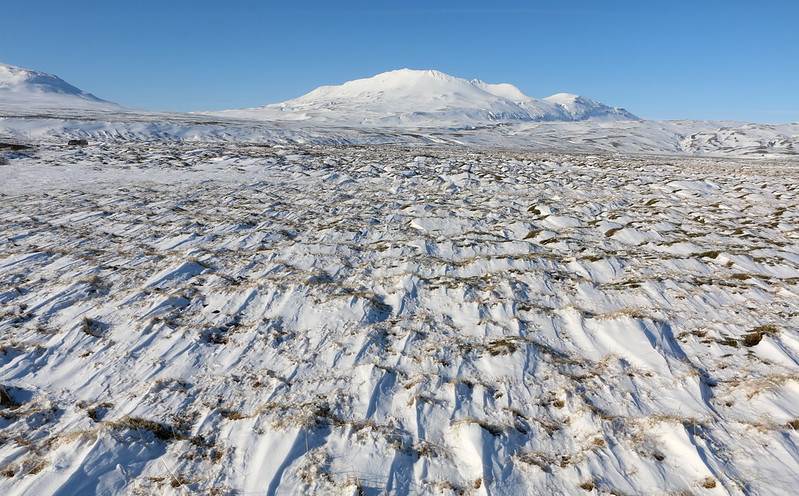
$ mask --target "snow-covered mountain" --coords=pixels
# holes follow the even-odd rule
[[[296,99],[251,109],[231,110],[212,113],[225,116],[263,120],[307,120],[334,124],[391,126],[398,125],[426,126],[451,125],[470,125],[500,122],[531,121],[573,121],[590,119],[629,120],[638,118],[624,109],[611,107],[581,96],[564,94],[559,94],[543,99],[530,98],[511,83],[492,84],[477,80],[467,80],[433,70],[400,69],[379,74],[369,78],[353,80],[340,85],[320,87]]]
[[[70,84],[56,76],[51,74],[0,63],[0,108],[13,109],[17,110],[22,109],[119,109],[118,105],[101,99]]]
[[[609,106],[586,97],[567,93],[559,93],[554,95],[544,98],[545,102],[555,105],[561,109],[573,120],[583,120],[600,118],[614,120],[637,120],[637,117],[624,109]]]

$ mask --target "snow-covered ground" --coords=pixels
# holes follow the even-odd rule
[[[799,124],[749,124],[733,122],[693,121],[614,121],[590,120],[575,122],[526,122],[464,127],[403,127],[335,126],[283,121],[262,121],[200,115],[109,111],[60,110],[19,112],[5,111],[0,106],[0,141],[62,144],[70,139],[87,139],[96,141],[133,142],[165,141],[191,143],[312,144],[382,144],[451,145],[535,151],[554,151],[570,153],[609,153],[657,155],[689,155],[794,159],[799,158]]]
[[[646,121],[583,97],[563,93],[537,101],[510,85],[464,80],[433,71],[398,71],[319,90],[283,104],[209,115],[133,111],[105,102],[49,74],[0,65],[0,494],[21,495],[545,494],[793,495],[799,485],[799,126],[697,121]]]
[[[491,148],[490,136],[518,137],[506,131],[465,133],[479,146],[456,146],[449,130],[436,146],[430,134],[394,135],[394,144],[367,145],[371,130],[318,131],[250,124],[140,120],[15,118],[0,123],[7,138],[25,138],[32,148],[2,149],[0,193],[0,494],[708,494],[794,494],[799,484],[799,220],[799,170],[795,161],[558,153]],[[590,144],[580,123],[514,129],[542,140],[571,130],[577,151]],[[64,139],[89,136],[89,147],[65,146]],[[363,143],[355,147],[325,143],[324,136]],[[699,150],[712,141],[703,134],[690,138]]]

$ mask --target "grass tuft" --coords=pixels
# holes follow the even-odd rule
[[[114,429],[127,430],[149,431],[157,438],[163,441],[174,441],[187,439],[187,436],[178,429],[171,425],[136,417],[124,417],[116,421],[110,422],[107,425]]]
[[[760,343],[763,337],[767,335],[776,335],[779,329],[775,326],[770,324],[759,326],[753,329],[743,337],[742,342],[744,346],[751,347],[755,346]]]

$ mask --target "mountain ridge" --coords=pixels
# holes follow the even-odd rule
[[[555,100],[537,99],[524,94],[518,87],[509,83],[488,83],[478,79],[467,80],[432,69],[422,70],[404,68],[380,73],[371,77],[352,80],[338,85],[324,85],[294,99],[252,108],[217,111],[210,114],[259,120],[304,120],[336,123],[382,125],[441,125],[490,123],[509,121],[574,121],[591,119],[614,120],[640,120],[637,116],[621,108],[609,106],[586,97],[567,94],[555,94]],[[568,95],[572,98],[563,98],[558,95]]]

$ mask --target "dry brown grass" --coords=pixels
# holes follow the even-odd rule
[[[157,438],[164,441],[173,441],[187,439],[187,436],[178,429],[171,425],[136,417],[124,417],[120,419],[106,424],[113,429],[142,430],[149,431]]]
[[[753,329],[743,337],[742,342],[744,346],[751,347],[755,346],[760,343],[763,337],[767,335],[776,335],[779,329],[774,325],[769,324],[759,326]]]
[[[715,480],[711,477],[706,477],[701,483],[702,488],[711,489],[715,488],[717,484]]]

